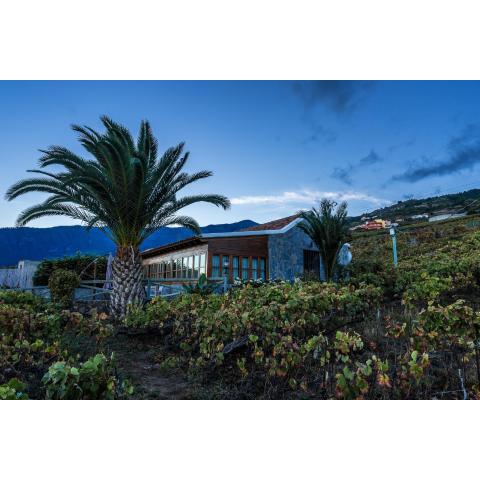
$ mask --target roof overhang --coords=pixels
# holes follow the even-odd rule
[[[204,234],[201,235],[200,238],[208,239],[211,238],[234,237],[260,236],[284,234],[297,225],[303,221],[303,218],[297,218],[291,222],[284,227],[280,229],[270,230],[260,230],[229,232],[224,232]]]
[[[161,246],[148,249],[141,252],[142,258],[147,258],[164,254],[174,251],[190,248],[202,244],[206,243],[200,236],[195,236],[175,242],[171,243]]]

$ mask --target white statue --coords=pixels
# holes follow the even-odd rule
[[[349,243],[345,243],[341,248],[338,254],[337,263],[343,267],[346,267],[351,263],[352,259],[352,254],[350,250],[351,246]]]

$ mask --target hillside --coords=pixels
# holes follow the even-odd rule
[[[14,228],[0,228],[0,266],[15,265],[20,259],[39,260],[47,258],[56,258],[77,253],[92,254],[105,254],[110,252],[114,253],[114,245],[99,229],[93,228],[89,231],[83,226],[60,226],[48,228],[32,228],[28,227]],[[156,232],[143,243],[142,249],[158,246],[186,238],[192,235],[192,231],[179,227],[175,228],[163,227]],[[209,225],[201,228],[204,233],[209,233],[229,231],[235,231],[255,225],[257,224],[250,220],[244,220],[239,222],[228,224]]]
[[[401,201],[387,207],[381,208],[359,216],[350,218],[351,223],[356,223],[360,222],[362,216],[377,217],[393,221],[399,218],[407,218],[411,216],[426,213],[431,215],[444,210],[455,212],[460,211],[464,211],[468,214],[480,213],[480,189],[473,189],[467,191],[451,194],[425,198],[421,199],[412,199]]]

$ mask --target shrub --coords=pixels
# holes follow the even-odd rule
[[[114,399],[127,397],[133,393],[133,387],[126,381],[120,381],[115,374],[113,353],[109,360],[104,354],[98,354],[77,366],[72,366],[63,361],[54,363],[45,375],[42,381],[46,389],[46,399]]]
[[[190,294],[197,293],[201,295],[210,295],[215,291],[216,285],[208,282],[206,275],[203,273],[195,284],[191,284],[183,285],[183,288],[185,292]]]
[[[18,306],[22,308],[28,308],[37,309],[44,304],[43,298],[36,296],[29,292],[18,291],[14,290],[0,290],[0,304]]]
[[[172,302],[171,307],[173,322],[173,342],[179,346],[190,366],[199,368],[215,366],[222,376],[234,382],[247,381],[252,382],[258,377],[263,388],[267,378],[273,389],[295,389],[308,377],[310,369],[324,366],[330,353],[328,349],[328,337],[324,334],[352,321],[361,321],[380,300],[380,289],[364,285],[358,288],[318,282],[306,283],[298,282],[294,285],[282,284],[257,286],[247,285],[223,295],[204,296],[198,295],[184,295]],[[314,355],[320,360],[312,360]]]
[[[67,308],[72,305],[75,289],[80,285],[80,279],[77,273],[68,270],[58,269],[53,272],[50,277],[48,283],[51,295],[51,298],[53,302]]]
[[[128,327],[141,329],[162,327],[165,321],[170,314],[170,305],[168,301],[160,297],[154,297],[144,308],[137,306],[131,306],[126,316],[123,321],[123,324]]]
[[[28,399],[28,395],[25,393],[26,385],[15,378],[12,378],[9,382],[0,386],[0,400],[21,400]]]
[[[105,278],[107,262],[106,257],[99,257],[91,255],[75,255],[73,256],[56,259],[50,259],[42,261],[39,265],[34,275],[33,282],[35,286],[46,286],[52,273],[56,270],[60,269],[72,271],[79,275],[83,274],[93,279],[95,271],[97,278]],[[96,265],[92,262],[96,259]]]

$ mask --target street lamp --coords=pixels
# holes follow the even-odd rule
[[[390,235],[392,239],[393,255],[393,263],[395,268],[396,268],[398,264],[397,253],[396,234],[396,230],[395,225],[392,225],[389,230]]]

